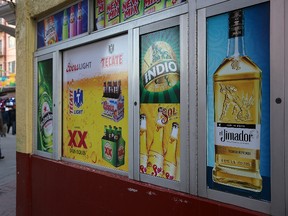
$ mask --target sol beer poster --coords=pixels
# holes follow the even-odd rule
[[[207,186],[211,189],[222,191],[261,200],[271,201],[270,164],[270,62],[269,31],[270,9],[269,2],[232,11],[207,18],[207,118]]]
[[[143,173],[171,180],[180,181],[180,89],[180,53],[179,26],[143,35],[140,39],[141,52],[140,55],[140,141],[140,172]]]
[[[109,168],[128,171],[128,114],[127,110],[128,98],[128,80],[127,49],[128,39],[127,35],[124,35],[72,49],[64,52],[63,57],[63,156],[72,159]]]

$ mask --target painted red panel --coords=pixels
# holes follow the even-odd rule
[[[33,216],[48,216],[97,215],[135,215],[139,216],[156,215],[218,215],[264,215],[259,213],[230,205],[228,205],[160,187],[131,180],[126,177],[116,175],[69,163],[49,160],[35,156],[31,156],[29,166],[30,168],[20,168],[27,171],[26,181],[31,190],[26,189],[17,191],[23,199],[17,199],[17,205],[23,206],[31,200],[30,207]],[[18,157],[20,163],[27,161],[27,157]],[[28,194],[22,194],[25,190],[30,192]],[[23,213],[18,215],[27,215]],[[24,199],[26,195],[28,199]],[[24,162],[23,166],[26,166]]]

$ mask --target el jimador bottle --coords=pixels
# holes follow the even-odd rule
[[[213,171],[213,181],[222,184],[234,187],[258,192],[262,190],[262,179],[260,173],[260,139],[261,117],[261,86],[262,72],[254,62],[246,55],[244,47],[244,15],[242,10],[237,10],[229,13],[229,36],[227,56],[223,61],[214,74],[214,128],[215,150],[215,165]]]

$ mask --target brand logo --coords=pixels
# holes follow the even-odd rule
[[[113,151],[111,144],[108,142],[106,142],[104,146],[104,153],[105,157],[109,160],[111,160],[113,156],[113,152],[112,149]]]
[[[82,134],[82,132],[77,130],[73,131],[72,130],[68,130],[68,131],[70,138],[68,145],[69,146],[72,148],[74,147],[78,148],[82,148],[87,149],[87,145],[85,141],[86,137],[88,132],[86,131],[85,130]],[[80,140],[79,141],[79,142],[76,141]]]
[[[170,117],[171,118],[172,116],[176,116],[177,115],[177,111],[175,107],[171,108],[167,108],[161,107],[158,109],[162,111],[159,114],[162,116],[158,116],[158,118],[163,125],[167,124]]]
[[[82,106],[83,102],[83,90],[82,90],[78,88],[75,92],[74,90],[74,103],[76,107],[80,108]]]
[[[98,11],[99,14],[103,13],[105,9],[104,0],[98,0],[97,3],[98,8],[99,12]]]
[[[242,129],[240,133],[230,132],[228,132],[228,131],[224,129],[223,131],[219,132],[220,137],[221,135],[220,139],[222,142],[229,141],[234,141],[247,142],[251,142],[252,140],[257,138],[258,131],[254,130],[249,133],[245,133]]]
[[[145,9],[157,3],[161,2],[161,0],[144,0],[144,9]]]
[[[66,70],[67,74],[69,72],[75,72],[80,70],[84,70],[90,68],[91,68],[91,62],[87,62],[75,64],[69,62],[67,65]]]
[[[114,44],[110,44],[109,46],[108,44],[108,49],[110,54],[112,54],[114,51]]]
[[[69,89],[69,113],[72,114],[79,115],[83,113],[83,109],[80,109],[80,108],[83,104],[84,103],[83,98],[83,94],[84,94],[82,89],[78,88],[77,90]],[[74,109],[74,104],[76,107],[76,109]]]
[[[101,58],[101,64],[102,68],[107,68],[117,66],[119,66],[123,64],[123,54],[118,54],[120,55],[114,55]],[[114,49],[114,46],[113,44],[113,48],[111,48],[112,49]],[[110,52],[110,47],[109,48],[109,52]]]
[[[176,61],[171,60],[169,61],[164,61],[159,63],[148,69],[148,70],[143,76],[143,85],[145,86],[151,82],[153,80],[158,79],[158,78],[167,74],[176,73],[178,72],[178,69]],[[166,81],[169,82],[169,80]]]
[[[139,7],[140,1],[138,0],[129,0],[125,1],[122,5],[122,11],[124,14],[124,20],[125,20],[135,15],[139,14]]]
[[[119,3],[120,1],[118,0],[114,0],[116,1],[112,1],[109,5],[108,3],[107,8],[108,21],[110,21],[120,15],[120,3]]]
[[[123,160],[125,154],[125,150],[123,146],[120,146],[118,149],[118,158],[119,162],[121,160]]]

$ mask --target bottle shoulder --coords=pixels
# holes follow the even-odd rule
[[[225,58],[215,72],[213,76],[215,81],[220,80],[241,79],[260,79],[262,75],[262,72],[260,68],[247,56],[241,56],[243,57],[235,58],[231,57],[227,58]]]

